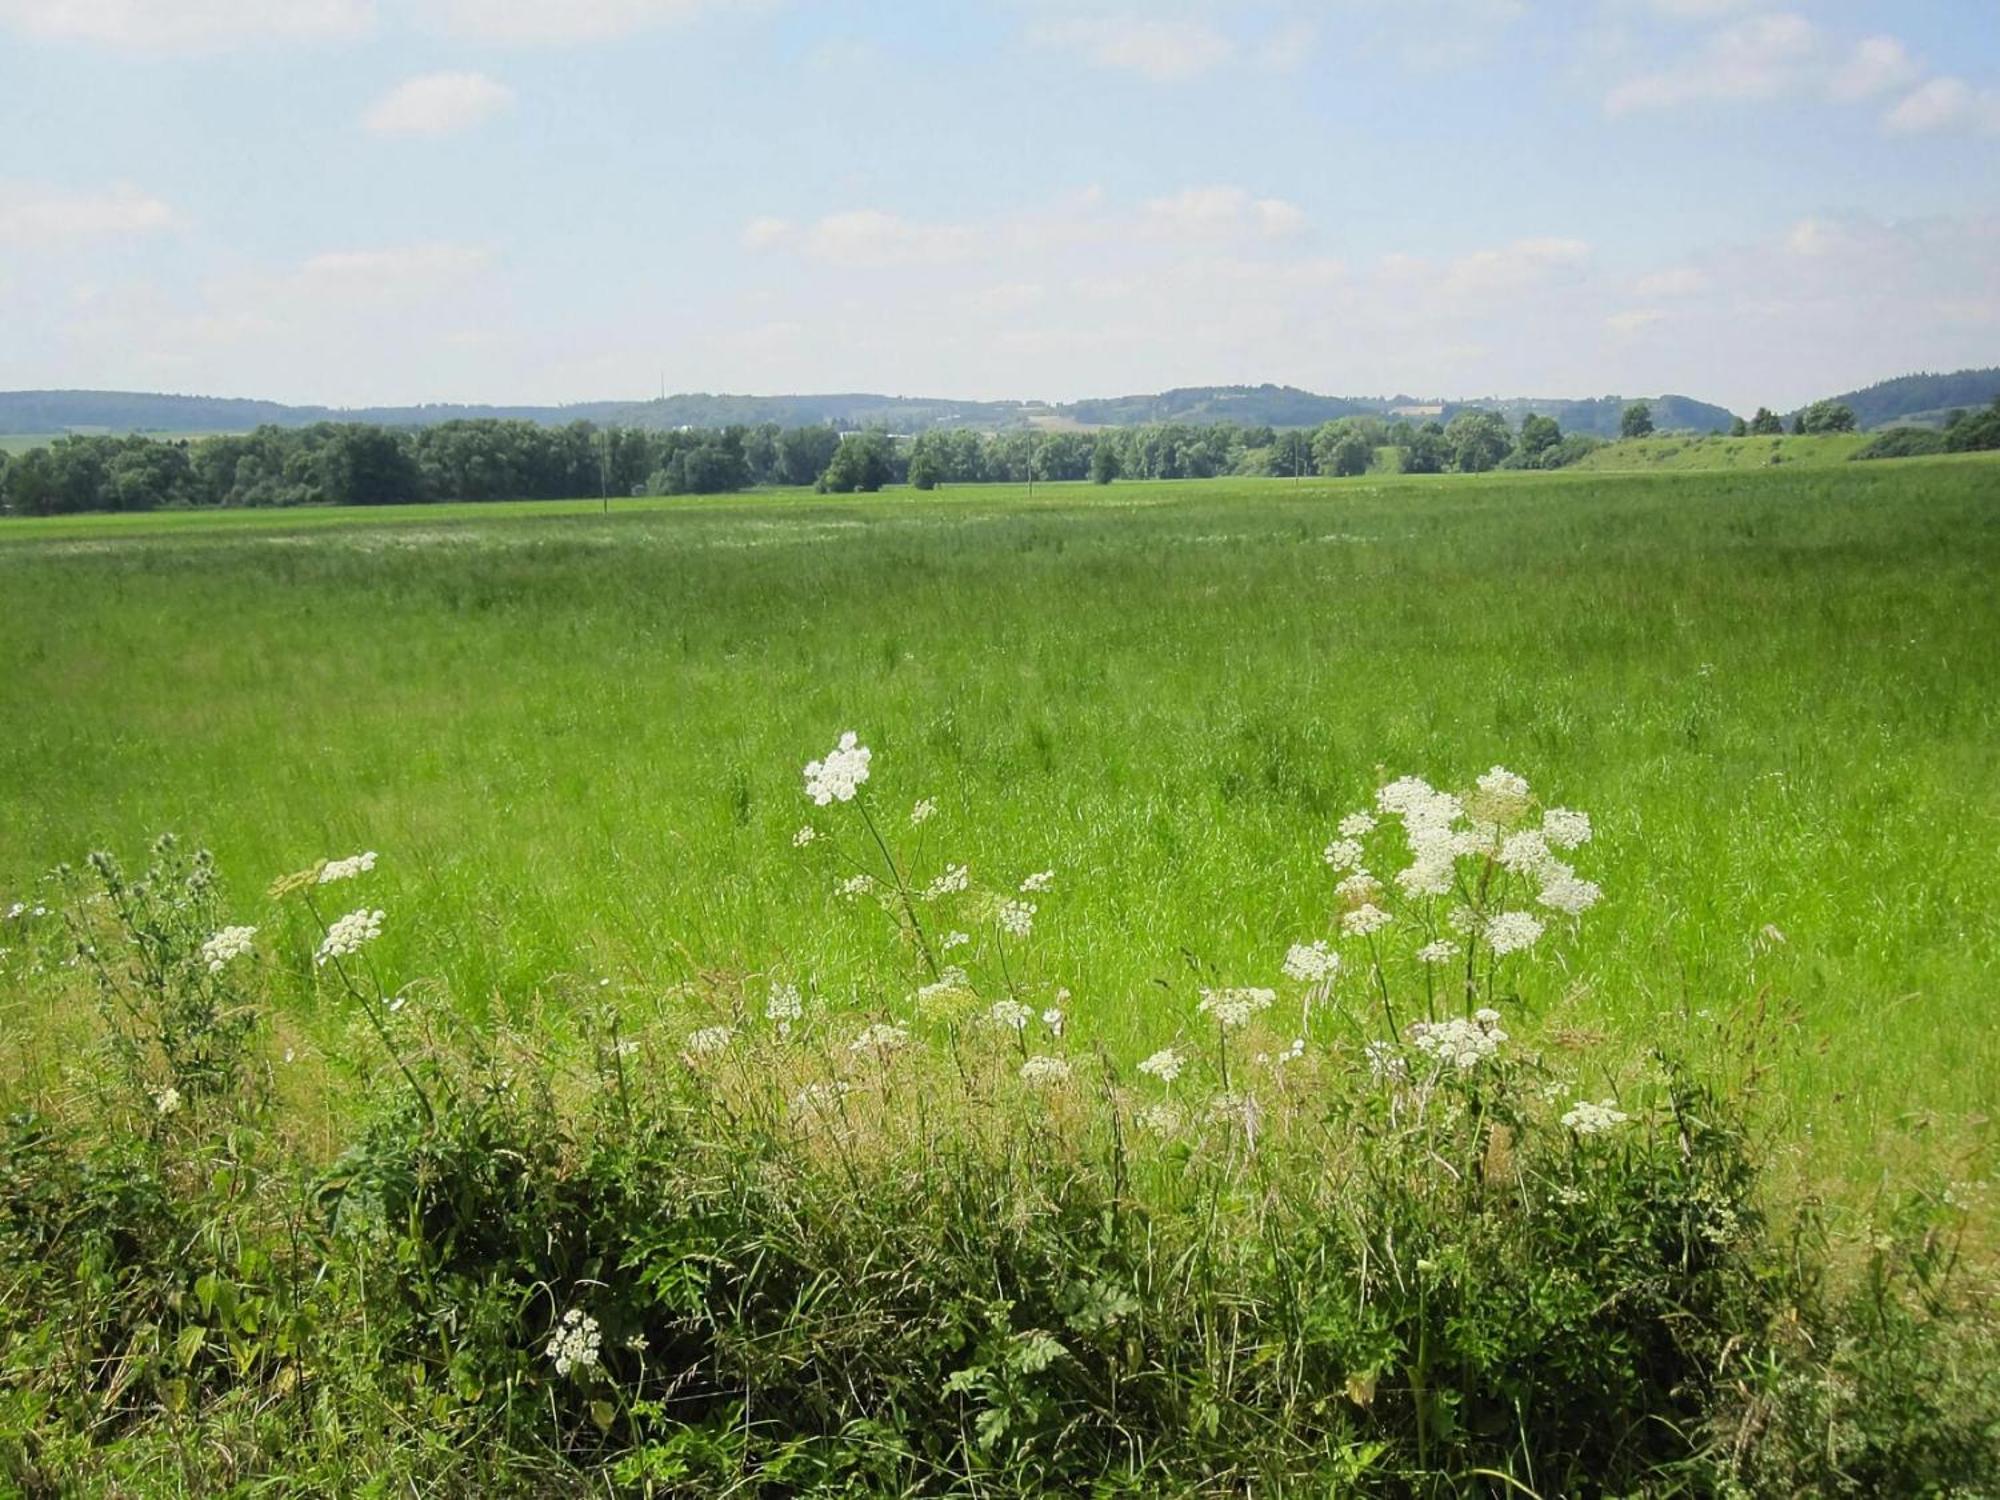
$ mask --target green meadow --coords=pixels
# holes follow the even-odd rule
[[[1978,1146],[2000,1047],[1992,1000],[2000,955],[2000,462],[1929,460],[1756,472],[1549,475],[970,488],[843,499],[788,492],[716,499],[88,517],[0,523],[0,906],[36,900],[43,871],[104,845],[133,860],[164,829],[211,848],[246,911],[273,877],[325,857],[376,849],[383,968],[433,979],[467,1015],[524,1015],[545,995],[601,979],[638,994],[711,972],[785,978],[864,1010],[909,988],[909,962],[874,914],[840,898],[832,841],[800,850],[801,767],[852,728],[874,749],[874,805],[893,821],[924,797],[940,812],[906,840],[1003,888],[1052,868],[1035,929],[1041,968],[1110,1047],[1140,1055],[1187,1033],[1189,984],[1269,985],[1290,943],[1326,933],[1331,878],[1319,857],[1338,820],[1404,773],[1459,787],[1497,763],[1597,825],[1575,863],[1606,890],[1559,965],[1524,976],[1515,1010],[1607,1076],[1655,1042],[1726,1068],[1811,1173],[1863,1187],[1911,1156]]]

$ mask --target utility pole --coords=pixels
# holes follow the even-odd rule
[[[608,496],[608,485],[610,461],[610,446],[611,440],[610,429],[607,425],[601,432],[603,441],[600,447],[600,478],[603,514],[609,516]]]

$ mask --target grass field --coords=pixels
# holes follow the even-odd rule
[[[132,853],[163,828],[209,844],[244,897],[316,857],[379,849],[386,966],[427,965],[466,1009],[519,1008],[555,974],[662,987],[700,966],[809,978],[834,996],[907,986],[902,958],[791,835],[808,816],[798,769],[852,727],[875,748],[874,791],[892,813],[934,796],[927,851],[1003,881],[1053,867],[1036,932],[1044,966],[1111,1042],[1145,1046],[1181,1024],[1162,996],[1194,965],[1223,984],[1268,984],[1289,943],[1323,929],[1328,877],[1317,856],[1338,818],[1404,772],[1454,786],[1501,762],[1599,826],[1579,865],[1607,891],[1582,933],[1573,968],[1521,997],[1542,1023],[1604,1034],[1607,1058],[1664,1039],[1689,1052],[1739,1051],[1744,1016],[1768,1016],[1770,1118],[1828,1172],[1863,1184],[1911,1138],[1977,1139],[2000,1049],[1991,1003],[2000,938],[2000,463],[1914,461],[1777,472],[1047,486],[834,500],[806,495],[592,504],[82,518],[0,522],[0,904],[34,897],[38,873],[101,843]]]
[[[1760,470],[1787,465],[1822,467],[1846,462],[1870,440],[1870,434],[1847,434],[1745,437],[1670,435],[1620,440],[1590,453],[1575,466],[1586,472],[1625,472],[1638,470],[1715,471]]]

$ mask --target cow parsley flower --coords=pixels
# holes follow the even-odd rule
[[[1457,944],[1447,939],[1439,939],[1424,945],[1416,951],[1415,957],[1419,962],[1429,965],[1440,965],[1452,962],[1460,951]]]
[[[795,1094],[792,1101],[795,1109],[802,1113],[831,1114],[852,1091],[851,1086],[843,1080],[823,1080],[806,1085]]]
[[[859,744],[856,732],[849,731],[842,734],[836,748],[822,761],[809,762],[804,771],[806,793],[817,805],[825,806],[835,801],[846,802],[853,800],[860,786],[869,779],[870,749]]]
[[[318,877],[318,884],[328,884],[353,878],[374,869],[378,858],[376,852],[369,851],[347,858],[327,861],[323,866]]]
[[[1155,1101],[1144,1106],[1135,1112],[1134,1121],[1144,1130],[1154,1135],[1167,1136],[1178,1134],[1183,1123],[1183,1117],[1179,1107],[1168,1101]]]
[[[947,895],[964,892],[969,886],[969,870],[965,864],[951,865],[930,882],[923,892],[924,900],[935,900]]]
[[[1542,936],[1545,929],[1541,920],[1530,913],[1517,911],[1504,911],[1494,915],[1486,924],[1484,934],[1489,947],[1497,957],[1528,949]]]
[[[1032,894],[1046,891],[1051,887],[1056,874],[1052,869],[1032,873],[1023,880],[1019,888],[1022,894]]]
[[[1138,1071],[1157,1078],[1164,1083],[1170,1085],[1180,1076],[1185,1064],[1184,1056],[1170,1047],[1158,1051],[1137,1064]]]
[[[850,876],[837,887],[837,894],[852,899],[868,893],[874,889],[876,884],[875,878],[864,872]]]
[[[1594,882],[1578,878],[1573,872],[1566,868],[1547,873],[1538,898],[1539,903],[1553,910],[1572,916],[1579,915],[1596,905],[1602,894],[1601,887]]]
[[[1501,843],[1497,858],[1502,867],[1511,873],[1524,876],[1534,875],[1546,867],[1553,858],[1543,835],[1539,830],[1527,829],[1505,836]]]
[[[1059,1007],[1051,1006],[1041,1012],[1040,1019],[1044,1027],[1057,1037],[1063,1036],[1066,1025],[1065,1012]]]
[[[1561,1118],[1561,1124],[1582,1137],[1604,1133],[1629,1121],[1629,1116],[1616,1108],[1614,1099],[1606,1099],[1596,1103],[1579,1100]]]
[[[1041,1087],[1056,1086],[1069,1080],[1072,1071],[1069,1063],[1062,1058],[1046,1055],[1038,1055],[1027,1058],[1021,1065],[1019,1071],[1020,1078],[1031,1085]]]
[[[766,1003],[766,1018],[778,1024],[781,1030],[788,1028],[790,1024],[801,1019],[803,1012],[803,998],[798,986],[782,982],[772,987]]]
[[[1527,810],[1530,800],[1530,784],[1522,777],[1497,765],[1475,780],[1480,815],[1486,820],[1496,822],[1512,822]]]
[[[153,1095],[157,1114],[162,1117],[173,1115],[182,1108],[183,1101],[178,1089],[170,1085],[157,1090]]]
[[[1342,915],[1341,924],[1343,932],[1352,936],[1367,936],[1390,924],[1393,919],[1389,912],[1371,902],[1362,905]]]
[[[1415,847],[1413,862],[1393,877],[1398,887],[1408,899],[1448,894],[1453,887],[1455,876],[1452,847],[1447,843],[1427,841]]]
[[[910,1040],[907,1028],[899,1024],[877,1023],[864,1028],[849,1045],[850,1052],[859,1055],[871,1055],[880,1060],[907,1047]]]
[[[1275,992],[1266,988],[1245,987],[1202,991],[1197,1010],[1210,1016],[1225,1030],[1240,1027],[1271,1006],[1276,998]]]
[[[546,1353],[553,1362],[559,1376],[567,1376],[573,1369],[588,1370],[597,1367],[600,1360],[601,1334],[598,1320],[572,1307],[565,1315],[551,1336]]]
[[[1555,849],[1570,850],[1590,841],[1593,835],[1591,821],[1586,813],[1564,808],[1552,808],[1545,811],[1542,822],[1542,833],[1548,844]]]
[[[1023,1032],[1035,1014],[1029,1006],[1014,1000],[1004,999],[995,1002],[987,1011],[987,1019],[990,1024],[1017,1032]]]
[[[252,950],[252,941],[257,931],[256,926],[227,926],[201,944],[200,955],[211,974],[219,972],[232,960],[249,954]]]
[[[1340,838],[1329,843],[1323,851],[1324,863],[1336,870],[1356,870],[1362,865],[1365,855],[1362,845],[1352,838]]]
[[[920,826],[931,819],[937,813],[937,805],[934,799],[922,798],[913,805],[909,817],[910,826]]]
[[[329,962],[358,953],[362,946],[380,936],[385,914],[380,910],[358,909],[332,922],[315,956],[316,965],[323,966]]]
[[[1371,1079],[1376,1082],[1405,1079],[1408,1073],[1407,1061],[1393,1042],[1382,1040],[1375,1040],[1365,1043],[1363,1051],[1369,1067]]]
[[[954,931],[945,935],[940,942],[940,948],[944,951],[949,952],[969,944],[972,940],[968,933],[961,931]]]
[[[1002,930],[1019,940],[1030,936],[1037,908],[1034,903],[1018,900],[1008,900],[1001,903],[997,912],[997,921]]]
[[[1357,811],[1341,819],[1337,826],[1338,833],[1344,838],[1357,839],[1364,837],[1375,829],[1377,825],[1376,819],[1365,811]]]
[[[1497,1055],[1500,1045],[1508,1039],[1507,1033],[1492,1022],[1455,1018],[1447,1021],[1417,1023],[1410,1028],[1411,1041],[1419,1051],[1443,1064],[1462,1072],[1472,1070],[1481,1062]]]
[[[1300,983],[1317,984],[1332,982],[1341,967],[1340,956],[1324,941],[1317,941],[1311,944],[1293,944],[1288,951],[1282,968],[1285,976]]]
[[[1350,905],[1359,905],[1371,902],[1382,893],[1381,883],[1365,870],[1359,870],[1335,884],[1335,894],[1343,902]]]
[[[802,848],[814,842],[818,836],[817,831],[813,825],[806,824],[801,826],[793,836],[792,843],[795,848]]]
[[[690,1059],[706,1059],[720,1054],[730,1049],[736,1034],[734,1028],[727,1025],[716,1025],[698,1029],[688,1035],[685,1045],[685,1052]]]

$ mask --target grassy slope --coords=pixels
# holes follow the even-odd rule
[[[22,895],[49,862],[174,827],[210,843],[244,890],[323,854],[382,849],[383,955],[448,952],[440,978],[472,1006],[561,970],[667,981],[699,962],[814,976],[830,992],[901,993],[906,972],[867,915],[829,897],[835,871],[794,851],[799,766],[851,726],[872,742],[884,802],[939,798],[928,858],[965,858],[996,881],[1055,866],[1037,935],[1047,969],[1112,1036],[1150,1047],[1185,1025],[1189,956],[1226,982],[1269,982],[1288,942],[1317,930],[1327,887],[1317,855],[1335,819],[1403,770],[1458,784],[1497,760],[1597,818],[1602,836],[1579,863],[1609,894],[1586,926],[1576,984],[1532,990],[1529,1004],[1636,1045],[1660,1036],[1701,1051],[1748,1005],[1785,1019],[1771,1087],[1838,1154],[1922,1111],[1969,1112],[1986,1104],[2000,1039],[1988,1002],[2000,945],[2000,692],[1987,665],[2000,656],[2000,464],[1922,461],[1737,475],[1554,476],[1052,487],[829,501],[807,496],[586,505],[96,518],[0,525],[0,896]]]
[[[1667,435],[1613,442],[1587,456],[1576,467],[1584,471],[1619,472],[1662,469],[1704,471],[1756,470],[1785,465],[1822,466],[1844,462],[1869,440],[1866,434],[1840,434],[1823,436],[1743,437]]]

